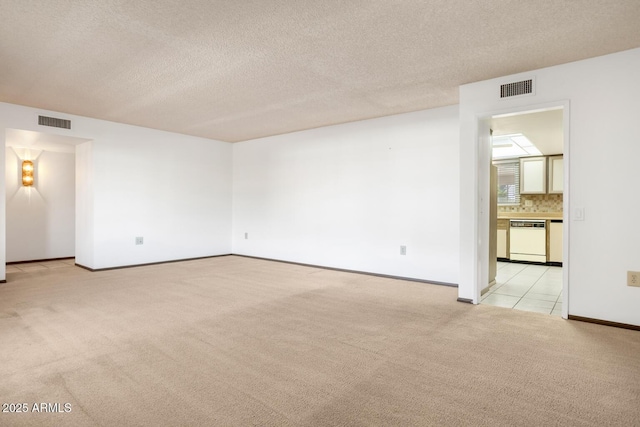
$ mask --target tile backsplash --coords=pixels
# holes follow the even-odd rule
[[[563,208],[563,194],[542,194],[538,195],[521,195],[520,205],[498,205],[498,213],[519,212],[535,213],[546,212],[562,212]],[[527,201],[531,201],[531,206],[527,206]]]

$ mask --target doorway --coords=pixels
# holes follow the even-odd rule
[[[487,216],[480,215],[482,235],[486,236],[481,255],[481,271],[486,272],[487,280],[480,283],[478,299],[480,303],[567,317],[568,311],[568,227],[564,227],[568,204],[568,110],[568,105],[558,105],[539,109],[489,115],[479,120],[479,130],[492,134],[487,138],[480,138],[480,153],[485,153],[490,166],[480,169],[479,182],[484,182],[497,193],[496,197],[489,197]],[[486,176],[497,165],[497,185]],[[517,235],[528,240],[513,240]],[[534,248],[525,253],[520,248]]]
[[[76,175],[76,147],[88,141],[87,139],[16,129],[6,129],[5,137],[6,171],[6,202],[5,206],[6,230],[5,260],[7,264],[5,273],[13,273],[65,266],[75,257],[75,238],[76,220],[75,215],[76,193],[75,179]],[[23,166],[25,161],[31,162],[33,173],[33,186],[23,181]],[[26,261],[38,261],[25,264],[18,264]]]

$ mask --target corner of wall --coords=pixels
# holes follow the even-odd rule
[[[6,149],[6,130],[4,127],[0,127],[0,281],[6,280],[6,169],[5,165]]]

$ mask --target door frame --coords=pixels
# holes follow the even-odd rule
[[[563,109],[563,181],[563,275],[562,298],[562,318],[567,319],[569,313],[570,281],[569,261],[570,257],[570,169],[570,102],[566,100],[547,103],[526,105],[502,110],[491,111],[476,115],[478,170],[477,180],[478,184],[478,203],[476,207],[476,212],[479,247],[479,252],[476,261],[476,278],[473,289],[473,302],[479,304],[481,300],[481,291],[484,286],[482,281],[488,279],[489,265],[489,201],[489,179],[491,160],[489,129],[489,121],[493,116],[502,115],[516,115],[561,108]]]

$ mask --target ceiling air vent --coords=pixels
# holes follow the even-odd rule
[[[532,79],[528,79],[530,80],[526,80],[500,85],[500,98],[503,98],[515,96],[529,94],[533,94],[533,83]]]
[[[67,129],[71,129],[71,121],[69,120],[43,116],[38,116],[38,124],[43,126],[47,126]]]

